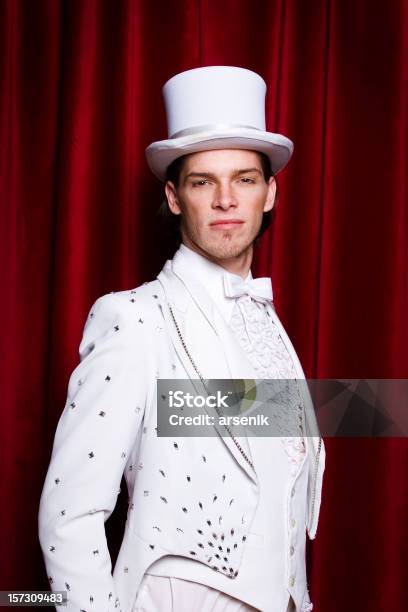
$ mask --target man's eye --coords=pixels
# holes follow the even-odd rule
[[[193,184],[193,187],[200,186],[204,186],[202,185],[208,184],[208,181],[203,179],[204,180],[195,181],[191,184]]]
[[[248,177],[242,177],[240,180],[241,182],[250,184],[255,182],[254,179],[252,179]]]

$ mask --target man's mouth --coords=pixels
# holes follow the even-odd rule
[[[242,225],[244,221],[237,219],[224,219],[226,220],[222,220],[216,221],[210,224],[211,227],[215,229],[233,229],[238,227]]]

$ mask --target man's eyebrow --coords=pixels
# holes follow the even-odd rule
[[[207,172],[190,172],[185,176],[184,181],[187,181],[188,178],[195,177],[202,177],[206,178],[215,179],[216,178],[214,174]],[[252,172],[256,172],[262,175],[261,169],[254,167],[252,168],[239,169],[232,172],[232,176],[236,176]]]

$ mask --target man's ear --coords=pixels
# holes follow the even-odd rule
[[[263,212],[267,212],[273,209],[275,202],[277,186],[275,178],[271,176],[268,181],[268,189],[266,198],[263,210]]]
[[[181,215],[181,210],[178,199],[176,189],[174,185],[171,181],[167,181],[164,188],[168,203],[170,209],[173,214],[177,215]]]

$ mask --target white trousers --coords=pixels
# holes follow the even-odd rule
[[[140,585],[133,608],[131,612],[259,612],[259,610],[227,594],[202,584],[191,581],[173,577],[165,577],[145,574]],[[291,612],[296,610],[291,598],[286,612]]]

